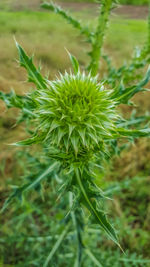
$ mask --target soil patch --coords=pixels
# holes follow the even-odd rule
[[[146,19],[148,15],[148,6],[135,6],[127,5],[124,5],[120,6],[114,10],[114,14],[115,12],[118,16],[119,15],[129,18],[134,19]]]
[[[113,14],[125,17],[125,18],[136,19],[146,19],[148,15],[148,6],[137,6],[125,5],[121,5],[114,9]],[[2,9],[8,8],[7,9],[14,11],[28,10],[37,11],[42,10],[44,9],[40,9],[40,6],[41,0],[21,0],[23,1],[17,0],[3,0],[1,1]],[[74,11],[77,11],[90,10],[91,14],[95,15],[97,13],[99,6],[98,4],[94,3],[75,3],[77,2],[69,3],[68,2],[64,3],[57,1],[56,1],[58,4],[64,8]]]

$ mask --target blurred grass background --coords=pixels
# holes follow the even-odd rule
[[[13,88],[17,93],[22,94],[30,90],[31,86],[26,83],[26,75],[23,69],[19,68],[16,60],[18,57],[13,37],[23,46],[30,55],[35,54],[34,60],[37,65],[41,63],[43,73],[47,73],[52,80],[58,72],[70,68],[70,64],[65,48],[66,48],[79,59],[81,66],[87,63],[88,57],[85,53],[89,48],[77,31],[67,24],[60,18],[52,13],[42,12],[39,8],[40,1],[36,0],[28,0],[24,1],[14,0],[1,0],[0,5],[0,90],[6,92]],[[114,159],[108,171],[104,182],[121,181],[133,179],[133,183],[129,183],[129,187],[122,190],[119,194],[115,196],[115,205],[110,203],[110,213],[118,220],[115,224],[123,226],[121,232],[121,237],[125,245],[125,249],[143,256],[144,257],[149,257],[150,240],[149,234],[150,226],[150,206],[149,202],[150,198],[149,194],[150,188],[148,184],[150,180],[150,144],[148,139],[142,139],[122,154],[120,158]],[[129,61],[136,45],[141,46],[146,39],[147,21],[146,23],[147,9],[143,13],[143,17],[133,14],[136,19],[132,18],[132,12],[128,9],[124,7],[124,12],[113,12],[105,40],[104,49],[107,54],[111,56],[116,67],[118,67],[125,61]],[[18,113],[17,109],[6,110],[4,103],[0,100],[0,191],[2,200],[7,196],[10,190],[9,185],[17,183],[18,175],[23,173],[24,167],[21,162],[19,164],[15,154],[16,150],[7,144],[23,138],[25,134],[23,125],[15,126],[16,117]],[[88,5],[79,0],[82,4],[81,8],[74,4],[69,7],[75,16],[86,22],[88,18],[90,26],[94,25],[96,21],[95,16],[97,12],[95,5]],[[150,109],[149,93],[140,93],[135,98],[138,114],[141,114]],[[3,248],[4,244],[1,237],[0,242],[0,252],[3,253],[0,258],[7,258],[7,253],[10,253],[10,249],[13,241],[8,241],[8,247]],[[2,236],[13,235],[8,225],[4,226],[5,221],[1,218],[0,223]],[[121,109],[126,116],[134,109],[122,105]],[[121,1],[127,4],[145,4],[149,1],[125,1]],[[106,65],[102,61],[100,75],[105,72]],[[6,221],[13,217],[13,208],[6,217]],[[106,241],[103,248],[112,246]],[[138,182],[132,178],[136,176],[141,177]],[[23,254],[23,248],[21,247],[17,255]],[[24,223],[20,231],[26,232]],[[63,4],[68,1],[66,0],[61,3]],[[94,2],[89,0],[84,2]],[[14,259],[19,256],[14,255]],[[29,206],[24,208],[28,210]],[[9,260],[6,262],[12,264]],[[125,266],[121,264],[116,266]]]

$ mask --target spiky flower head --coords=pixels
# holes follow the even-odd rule
[[[49,82],[48,88],[46,89],[36,91],[36,96],[34,99],[36,106],[35,112],[38,124],[38,135],[42,137],[51,148],[53,146],[67,153],[73,152],[75,158],[84,153],[90,151],[95,151],[95,149],[103,147],[103,140],[107,138],[111,138],[111,134],[115,129],[114,123],[117,117],[114,107],[116,107],[110,98],[108,90],[104,90],[103,85],[97,81],[97,78],[78,71],[76,74],[66,73],[56,80]]]

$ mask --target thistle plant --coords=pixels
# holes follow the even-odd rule
[[[32,62],[32,59],[28,57],[23,49],[17,44],[20,57],[20,64],[27,69],[30,81],[34,82],[37,86],[37,90],[27,95],[27,100],[33,115],[31,119],[33,125],[35,125],[35,131],[31,138],[17,143],[17,145],[30,145],[36,143],[42,144],[49,159],[55,161],[42,176],[36,180],[31,184],[27,184],[18,190],[21,192],[32,188],[44,178],[49,173],[55,168],[59,166],[59,175],[64,177],[63,186],[67,192],[70,191],[74,194],[74,201],[87,207],[92,214],[94,218],[95,223],[99,223],[112,240],[118,244],[117,237],[113,228],[107,220],[105,214],[100,210],[97,199],[104,197],[101,191],[94,182],[95,175],[94,168],[102,168],[102,163],[105,158],[109,157],[109,149],[110,143],[117,139],[127,137],[133,138],[150,135],[150,129],[125,129],[119,126],[119,121],[121,118],[117,113],[116,106],[121,103],[126,101],[138,91],[142,90],[142,85],[148,81],[149,77],[149,70],[145,79],[138,85],[127,90],[120,96],[116,90],[107,90],[101,83],[97,81],[97,77],[91,77],[91,73],[87,74],[80,72],[78,61],[74,57],[70,55],[74,70],[74,74],[70,72],[62,75],[54,81],[49,81],[41,76],[40,72],[35,67]],[[5,208],[14,195],[13,194],[3,207]],[[15,191],[15,195],[19,193]]]
[[[77,60],[73,55],[69,54],[73,69],[73,71],[61,73],[56,79],[50,81],[41,75],[40,69],[35,67],[32,60],[18,43],[16,43],[19,54],[20,65],[26,69],[28,74],[28,81],[34,83],[37,88],[23,97],[15,95],[15,93],[8,94],[0,93],[0,98],[4,100],[6,104],[9,108],[13,106],[20,108],[22,112],[18,122],[26,121],[30,123],[29,132],[32,136],[27,139],[16,143],[17,146],[26,146],[36,144],[40,144],[43,149],[40,155],[45,157],[47,162],[45,170],[32,180],[20,187],[15,189],[11,196],[7,199],[3,207],[3,212],[14,197],[20,197],[27,191],[35,188],[40,185],[42,181],[48,177],[52,177],[55,172],[61,180],[61,185],[58,196],[61,199],[62,194],[69,193],[69,200],[67,204],[68,208],[65,222],[67,225],[65,229],[47,259],[45,263],[44,267],[48,266],[49,262],[65,236],[70,229],[71,220],[76,228],[78,244],[77,258],[75,261],[75,266],[81,266],[82,258],[82,251],[86,248],[82,239],[82,233],[84,230],[84,222],[83,209],[91,214],[91,222],[99,225],[116,244],[120,246],[116,233],[113,227],[102,210],[100,205],[102,200],[106,198],[105,194],[96,184],[97,173],[100,173],[105,160],[111,159],[113,151],[119,150],[117,144],[118,140],[131,141],[139,137],[150,137],[150,129],[147,124],[142,128],[136,128],[137,123],[130,121],[123,119],[117,108],[119,104],[130,104],[130,100],[136,93],[147,90],[143,87],[150,81],[150,71],[149,68],[144,78],[134,84],[128,86],[119,79],[115,82],[118,72],[113,77],[113,82],[109,81],[109,75],[101,80],[98,75],[99,63],[105,30],[113,0],[103,1],[99,18],[99,22],[96,30],[92,32],[61,9],[53,4],[43,4],[42,6],[55,12],[62,16],[85,35],[92,44],[91,61],[87,70],[81,70]],[[148,117],[143,116],[141,122],[147,121]],[[125,73],[120,71],[121,78]],[[110,88],[113,83],[115,86]]]
[[[97,208],[96,200],[91,204],[90,197],[94,198],[99,195],[101,197],[100,192],[94,182],[94,167],[101,167],[101,163],[107,154],[107,141],[113,139],[113,135],[120,136],[117,130],[116,123],[118,116],[115,110],[115,102],[113,98],[111,100],[111,93],[103,88],[103,85],[98,82],[96,77],[92,77],[90,73],[88,75],[84,72],[80,71],[78,62],[73,55],[69,55],[74,68],[74,72],[66,73],[53,81],[49,81],[43,78],[40,83],[37,79],[36,84],[44,83],[44,87],[35,91],[28,96],[32,104],[34,117],[33,122],[36,126],[35,133],[32,137],[26,140],[18,142],[17,145],[27,145],[37,143],[43,144],[46,149],[46,153],[49,158],[58,162],[60,167],[60,175],[65,176],[64,180],[65,190],[70,191],[74,193],[78,192],[78,196],[74,200],[85,205],[94,216],[96,223],[97,221],[116,243],[118,243],[117,238],[113,229],[107,221],[106,217]],[[25,59],[30,61],[21,47],[17,44],[20,55],[20,62],[22,66],[26,67]],[[31,62],[29,68],[32,69]],[[98,160],[100,166],[97,165]],[[29,75],[29,80],[32,80]]]

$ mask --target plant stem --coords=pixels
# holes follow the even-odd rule
[[[83,230],[81,226],[81,222],[83,225],[82,219],[83,219],[80,215],[80,213],[78,209],[75,209],[77,210],[71,212],[71,216],[72,216],[73,223],[76,229],[77,243],[77,257],[75,262],[74,267],[79,267],[81,266],[82,256],[83,249],[82,236],[81,234]],[[69,196],[70,207],[72,207],[72,201],[73,195],[70,191]],[[80,222],[79,220],[80,217]]]
[[[148,21],[148,32],[147,43],[147,48],[149,53],[150,51],[150,0],[149,1],[149,8]]]
[[[85,251],[86,253],[95,265],[99,267],[103,267],[101,264],[92,253],[89,249],[86,249]]]
[[[43,266],[43,267],[47,267],[53,256],[59,247],[61,243],[68,231],[70,227],[70,223],[68,223],[65,228],[64,230],[55,244],[52,249],[45,262]]]
[[[101,51],[103,43],[105,31],[106,29],[109,16],[112,4],[112,0],[103,0],[101,9],[98,21],[98,25],[94,36],[94,40],[92,46],[92,50],[90,53],[91,58],[91,62],[89,66],[88,65],[88,70],[92,72],[91,73],[94,77],[97,73],[99,68],[100,59],[101,55]]]

